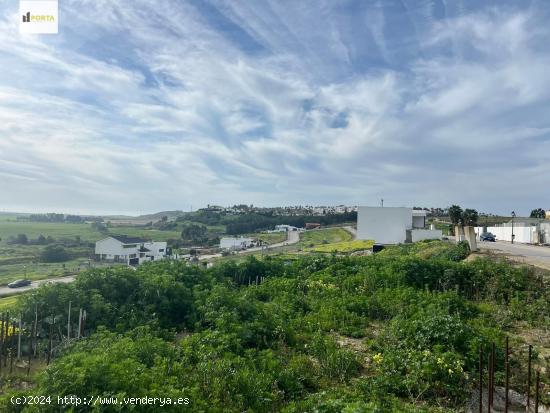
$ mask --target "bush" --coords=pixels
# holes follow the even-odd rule
[[[43,250],[40,256],[41,261],[49,263],[69,261],[70,256],[62,245],[47,245]]]

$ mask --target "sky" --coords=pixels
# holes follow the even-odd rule
[[[135,214],[165,210],[191,210],[210,204],[299,205],[378,205],[382,197],[386,206],[445,207],[454,203],[486,212],[525,215],[533,208],[550,208],[550,1],[344,0],[213,1],[207,0],[59,0],[59,33],[46,35],[19,34],[19,1],[0,0],[0,211]]]

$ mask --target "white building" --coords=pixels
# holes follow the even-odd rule
[[[415,228],[425,228],[426,226],[426,220],[427,212],[423,210],[414,210],[413,208],[412,213],[412,227]]]
[[[396,244],[408,242],[413,242],[430,239],[442,239],[442,230],[426,229],[426,212],[403,207],[367,207],[363,206],[358,208],[357,238],[365,240],[373,240],[377,243],[386,244]]]
[[[279,225],[275,225],[275,229],[272,231],[269,232],[284,232],[297,231],[299,230],[297,227],[289,225],[283,224]]]
[[[240,238],[232,237],[225,237],[220,239],[220,248],[227,250],[240,250],[248,248],[254,246],[256,243],[253,238],[239,237]]]
[[[95,249],[96,258],[102,261],[123,262],[129,265],[138,265],[150,261],[155,261],[166,258],[167,253],[167,242],[147,241],[143,239],[134,237],[118,236],[113,235],[96,242]]]

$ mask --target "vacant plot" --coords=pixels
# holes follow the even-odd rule
[[[335,252],[346,253],[364,250],[372,248],[374,241],[368,240],[356,240],[354,241],[347,241],[335,243],[324,244],[313,247],[308,249],[308,251],[317,252],[328,253]]]
[[[352,236],[349,232],[344,229],[340,227],[334,227],[336,228],[331,228],[307,231],[300,235],[300,241],[296,246],[303,248],[309,248],[313,247],[317,245],[327,244],[331,244],[343,242],[347,242],[352,240]]]
[[[257,238],[268,244],[275,244],[280,243],[286,240],[287,238],[287,233],[285,232],[277,232],[275,233],[263,233],[257,234],[259,233],[248,234],[247,236],[254,238]]]

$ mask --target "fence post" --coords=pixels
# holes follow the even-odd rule
[[[9,345],[9,340],[8,340],[10,320],[10,315],[9,310],[7,313],[5,325],[5,331],[4,350],[4,367],[7,367],[8,347]]]
[[[35,305],[35,321],[34,323],[33,334],[35,338],[37,336],[38,320],[38,316],[37,305]],[[33,346],[33,353],[35,358],[36,358],[37,350],[37,343],[35,342]]]
[[[488,373],[487,394],[487,413],[491,413],[491,400],[492,382],[493,360],[492,350],[490,353],[489,351],[488,362]]]
[[[2,356],[4,348],[4,326],[5,322],[4,319],[5,315],[6,314],[2,313],[0,319],[1,324],[0,329],[0,373],[2,370]]]
[[[11,341],[10,358],[10,374],[12,373],[13,369],[13,362],[15,351],[15,337],[16,323],[14,320],[12,323],[12,337]]]
[[[536,382],[535,401],[535,413],[538,413],[539,401],[540,383],[540,371],[537,370],[536,375]]]
[[[505,400],[504,413],[508,413],[509,391],[509,338],[510,337],[506,336],[505,347]]]
[[[85,324],[87,319],[87,312],[84,308],[83,312],[82,325],[82,327],[81,336],[84,337],[85,328]]]
[[[19,319],[19,326],[18,337],[17,356],[18,361],[21,357],[21,339],[22,321],[22,315],[20,312]]]
[[[33,344],[34,333],[36,321],[34,321],[30,333],[30,342],[28,358],[27,372],[27,376],[30,374],[31,362],[33,354]]]
[[[483,395],[483,346],[481,343],[479,350],[479,413],[482,413],[483,409],[483,399],[482,401]]]
[[[52,341],[53,329],[54,317],[52,313],[49,329],[48,347],[47,360],[47,365],[49,365],[51,357],[52,347]]]
[[[70,339],[70,327],[71,309],[71,301],[69,301],[68,313],[67,326],[67,341],[71,340]]]
[[[526,408],[527,412],[529,412],[530,404],[530,399],[531,379],[531,368],[532,350],[532,346],[533,345],[529,344],[528,349],[528,368],[527,389],[527,395]]]
[[[491,351],[492,358],[491,381],[490,407],[492,409],[494,402],[494,397],[495,379],[495,375],[496,355],[496,351],[495,344],[493,341]]]

